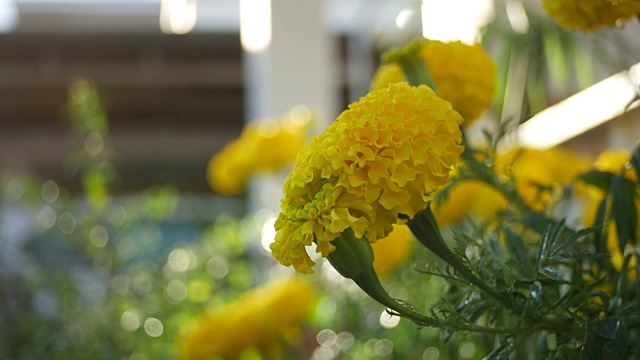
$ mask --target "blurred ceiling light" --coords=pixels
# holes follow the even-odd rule
[[[400,11],[395,20],[395,24],[398,29],[404,29],[411,17],[413,16],[414,12],[411,8],[406,8],[401,11]]]
[[[638,101],[633,102],[638,93],[638,84],[640,84],[640,62],[626,71],[621,72],[604,80],[569,98],[539,113],[523,124],[519,126],[516,132],[516,139],[522,146],[540,149],[550,148],[574,137],[607,121],[622,114],[626,111],[640,106]]]
[[[422,9],[423,37],[430,39],[444,41],[454,41],[459,40],[470,45],[479,42],[480,38],[480,30],[494,18],[494,0],[422,0]]]
[[[506,7],[505,5],[508,20],[511,26],[514,31],[521,34],[525,34],[529,29],[529,21],[524,7],[520,1],[511,0],[506,2]]]
[[[18,9],[15,0],[0,0],[0,33],[7,33],[12,31],[17,26],[19,17]]]
[[[196,0],[161,0],[160,21],[160,27],[163,32],[169,34],[185,34],[192,30],[195,26],[197,17],[197,13]]]
[[[242,47],[249,52],[255,53],[260,52],[268,48],[271,42],[272,33],[271,22],[271,0],[240,0],[240,34]]]

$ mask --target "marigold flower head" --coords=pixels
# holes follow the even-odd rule
[[[373,267],[378,276],[384,276],[390,274],[407,261],[411,255],[413,249],[414,237],[410,229],[405,225],[394,225],[392,230],[387,237],[379,240],[371,245],[373,249],[374,256]]]
[[[548,207],[554,201],[553,187],[569,184],[578,175],[589,169],[590,164],[589,160],[569,152],[553,148],[545,150],[525,149],[516,149],[497,157],[496,162],[496,171],[501,175],[510,178],[515,182],[516,190],[528,206],[540,211]]]
[[[280,170],[293,163],[297,153],[306,143],[307,135],[307,128],[311,121],[302,121],[286,116],[279,119],[266,119],[249,123],[244,128],[239,138],[229,143],[209,161],[207,172],[207,179],[212,189],[224,195],[235,195],[243,191],[249,176],[256,172],[263,171]]]
[[[450,102],[452,106],[465,120],[465,126],[469,125],[475,120],[481,116],[491,103],[496,85],[496,65],[484,49],[479,45],[466,45],[459,41],[453,42],[444,42],[433,40],[425,40],[407,45],[407,49],[400,49],[396,57],[417,55],[424,61],[435,83],[437,95]],[[385,87],[390,83],[406,81],[401,66],[395,62],[382,65],[376,72],[370,87],[373,90]]]
[[[292,173],[285,183],[280,215],[275,224],[277,234],[271,248],[273,256],[285,266],[293,265],[297,272],[312,273],[313,263],[305,249],[315,242],[319,253],[326,257],[334,248],[331,242],[349,227],[357,238],[365,237],[370,243],[387,236],[401,215],[411,218],[432,199],[432,193],[449,179],[450,172],[462,151],[460,124],[463,120],[447,101],[440,98],[427,86],[412,87],[405,83],[395,83],[386,88],[371,92],[343,112],[336,121],[301,150]]]
[[[542,2],[545,10],[551,17],[555,18],[559,25],[568,29],[577,30],[588,32],[593,31],[603,26],[613,27],[619,25],[640,12],[640,2],[636,1],[602,0],[543,0]]]
[[[180,344],[183,358],[187,360],[201,360],[210,359],[217,356],[226,357],[236,357],[248,349],[255,349],[264,354],[273,354],[279,352],[281,343],[294,341],[299,330],[298,326],[306,317],[316,295],[314,288],[310,283],[300,278],[292,278],[287,280],[275,280],[261,287],[247,292],[233,302],[222,308],[216,309],[201,316],[196,322],[194,327],[182,340]]]

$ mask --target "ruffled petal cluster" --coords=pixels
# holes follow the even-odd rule
[[[640,13],[640,2],[636,1],[604,0],[542,0],[544,8],[551,17],[555,18],[559,25],[568,29],[590,32],[604,26],[612,27],[619,26],[636,14]]]
[[[256,350],[265,355],[280,353],[281,344],[299,339],[299,325],[306,319],[312,304],[316,296],[315,290],[310,283],[300,278],[294,278],[287,280],[277,280],[246,293],[228,305],[201,316],[190,331],[180,342],[182,358],[186,360],[205,360],[217,357],[234,358],[238,356],[248,349]]]
[[[480,116],[490,106],[496,86],[496,65],[486,51],[479,45],[467,45],[460,42],[444,42],[433,40],[427,40],[422,43],[419,54],[426,64],[435,82],[437,95],[450,102],[452,106],[465,120],[465,126],[469,125]],[[375,73],[371,85],[372,90],[382,88],[393,82],[406,81],[402,69],[397,63],[383,64]]]
[[[212,190],[224,195],[235,195],[243,191],[250,176],[256,172],[282,169],[293,163],[299,150],[303,147],[307,139],[307,129],[311,119],[302,119],[290,116],[286,116],[280,119],[268,119],[249,123],[244,128],[239,138],[229,143],[209,161],[207,172],[207,178]]]
[[[393,223],[401,222],[400,215],[412,218],[416,212],[425,208],[437,188],[448,181],[452,169],[462,151],[460,126],[462,119],[447,101],[440,98],[427,86],[412,87],[405,83],[397,83],[371,93],[352,104],[324,132],[317,136],[299,153],[294,170],[285,183],[280,215],[275,224],[276,232],[275,242],[271,244],[272,255],[283,265],[293,265],[297,272],[312,273],[313,262],[307,252],[307,247],[317,244],[316,251],[326,256],[335,249],[331,242],[347,228],[351,228],[357,238],[365,237],[370,243],[384,237],[391,231]]]
[[[406,263],[411,255],[415,241],[414,236],[410,229],[405,225],[394,225],[392,230],[387,237],[379,240],[371,245],[373,249],[374,255],[373,267],[377,275],[381,277],[391,274],[402,265]]]

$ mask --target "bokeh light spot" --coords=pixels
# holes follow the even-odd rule
[[[137,330],[141,325],[141,314],[137,310],[128,310],[123,313],[120,319],[120,323],[123,329],[130,332]]]
[[[221,279],[225,277],[228,273],[229,269],[228,265],[225,259],[218,257],[214,256],[209,259],[207,263],[207,269],[210,276],[216,279]]]
[[[43,199],[47,202],[51,203],[55,202],[58,197],[60,193],[60,190],[58,186],[54,181],[51,180],[44,182],[41,188],[41,195]]]
[[[96,132],[91,132],[86,136],[84,144],[85,149],[90,155],[95,155],[102,151],[104,145],[104,141],[103,137],[100,133]]]
[[[155,318],[148,318],[145,320],[144,327],[145,331],[149,336],[154,337],[158,337],[162,335],[163,331],[163,325],[161,321]]]
[[[336,343],[337,337],[336,333],[333,330],[329,329],[323,329],[325,330],[321,330],[317,335],[316,338],[319,344],[324,347],[330,347],[334,345]]]
[[[173,271],[182,272],[188,270],[190,266],[190,258],[189,254],[186,250],[182,249],[175,249],[170,252],[168,259],[168,264]]]
[[[40,209],[40,210],[38,214],[38,223],[42,228],[47,229],[51,228],[55,223],[56,221],[56,214],[54,210],[49,206],[45,206]]]
[[[388,313],[385,311],[383,311],[380,317],[380,325],[385,328],[390,329],[395,327],[399,324],[400,320],[400,316],[392,316]]]
[[[271,253],[270,244],[274,242],[276,231],[274,226],[277,219],[274,217],[266,220],[262,228],[262,235],[261,242],[262,246],[267,252]]]
[[[387,339],[381,339],[376,342],[374,346],[374,351],[376,355],[381,356],[386,356],[390,355],[393,351],[393,343],[391,340]]]
[[[180,301],[184,300],[187,296],[187,287],[182,281],[173,279],[168,283],[166,290],[167,294],[171,299],[176,301]]]
[[[105,247],[108,241],[109,236],[108,232],[106,228],[100,225],[95,225],[90,231],[90,236],[89,236],[91,244],[99,248]]]
[[[302,126],[308,123],[311,119],[312,113],[309,107],[304,105],[295,105],[290,111],[289,115],[291,120],[295,125]]]
[[[68,212],[63,212],[58,218],[58,226],[61,232],[62,232],[68,235],[73,233],[76,227],[77,223],[76,218],[72,214]]]
[[[439,359],[439,357],[440,353],[438,348],[434,347],[430,347],[424,350],[422,358],[424,360],[435,360]]]
[[[473,358],[476,352],[476,347],[474,343],[468,342],[461,346],[459,351],[460,355],[460,357],[464,359],[468,359]]]

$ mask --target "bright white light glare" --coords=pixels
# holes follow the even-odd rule
[[[403,29],[407,24],[409,20],[412,16],[414,12],[412,11],[414,10],[407,8],[409,9],[403,9],[397,16],[395,20],[395,24],[398,29]]]
[[[390,329],[395,327],[399,324],[400,320],[400,316],[394,316],[390,315],[386,310],[381,313],[381,315],[379,321],[381,326],[387,329]]]
[[[196,0],[161,0],[160,23],[160,28],[164,33],[173,34],[185,34],[192,30],[195,26],[197,17],[197,11]]]
[[[623,71],[600,82],[577,94],[539,113],[519,127],[516,133],[516,139],[522,146],[540,149],[544,149],[552,147],[574,137],[611,119],[624,113],[627,107],[636,95],[636,87],[631,79],[640,75],[640,62],[627,71]],[[636,108],[639,104],[636,101],[629,109]]]
[[[240,0],[240,30],[241,44],[246,51],[254,53],[260,52],[268,48],[271,42],[272,35],[271,12],[271,0]]]
[[[270,245],[274,240],[276,233],[274,226],[277,218],[271,218],[266,220],[262,228],[262,234],[261,243],[264,249],[270,253],[271,252]]]
[[[444,41],[454,41],[459,40],[467,44],[473,44],[479,42],[480,32],[481,28],[491,21],[494,16],[494,0],[423,0],[421,9],[422,13],[423,36],[428,39]]]
[[[529,29],[529,21],[524,7],[520,1],[511,0],[506,2],[506,6],[505,7],[508,19],[509,22],[514,31],[522,34],[526,33]]]
[[[15,0],[0,0],[0,33],[7,33],[12,31],[18,24],[19,14],[16,2]]]

